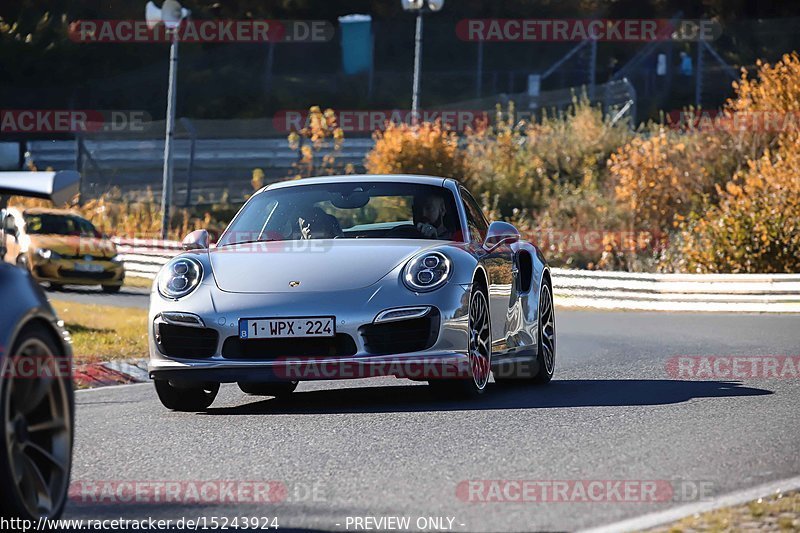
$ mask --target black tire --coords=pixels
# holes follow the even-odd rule
[[[537,360],[539,369],[537,374],[533,378],[532,383],[539,385],[550,383],[554,373],[556,352],[556,341],[555,314],[551,283],[546,278],[540,289],[539,307],[537,355]]]
[[[174,386],[167,380],[156,379],[154,382],[157,394],[162,404],[167,408],[171,410],[185,412],[197,412],[206,410],[212,404],[216,397],[220,387],[220,383],[207,383],[202,385],[190,387],[178,387]]]
[[[101,285],[101,288],[104,293],[110,294],[114,294],[119,293],[122,287],[121,285]]]
[[[6,358],[2,360],[4,368],[0,384],[0,458],[0,516],[35,521],[42,517],[55,519],[61,516],[68,497],[74,435],[74,396],[71,377],[66,366],[59,363],[52,367],[39,364],[38,368],[53,368],[61,371],[54,373],[27,374],[33,366],[16,364],[23,358],[46,359],[52,357],[56,361],[64,356],[64,351],[44,325],[35,323],[24,327]],[[17,376],[14,368],[25,374]]]
[[[489,311],[489,302],[486,288],[478,282],[473,282],[471,292],[468,313],[468,344],[467,348],[469,363],[468,375],[460,379],[433,379],[428,381],[434,394],[441,397],[460,398],[474,398],[483,394],[489,382],[491,374],[491,323]]]
[[[258,396],[270,396],[278,398],[284,398],[290,396],[296,389],[298,385],[298,381],[290,381],[288,382],[239,382],[238,385],[241,391],[247,394]]]
[[[538,315],[538,339],[535,352],[531,354],[530,358],[522,361],[505,364],[495,369],[495,382],[503,385],[532,384],[548,384],[553,377],[555,352],[555,315],[553,305],[551,282],[545,279],[540,290],[540,307],[537,311]],[[543,321],[540,315],[551,313],[552,323],[550,331],[552,335],[552,348],[553,358],[552,363],[548,363],[543,338]],[[547,304],[544,309],[541,303],[546,297]]]
[[[59,283],[49,282],[48,287],[50,291],[63,291],[64,289],[64,285]]]

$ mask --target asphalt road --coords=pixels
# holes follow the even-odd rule
[[[45,288],[48,298],[75,302],[89,304],[107,305],[121,307],[147,308],[149,303],[149,289],[134,287],[123,287],[120,292],[113,294],[109,294],[103,293],[99,286],[93,287],[69,286],[61,290],[56,291]]]
[[[674,506],[681,502],[637,503],[626,502],[472,503],[461,500],[455,489],[465,480],[667,480],[674,486],[704,487],[708,495],[717,495],[800,474],[800,380],[771,378],[739,382],[674,380],[666,370],[667,359],[676,355],[730,355],[799,354],[800,324],[795,316],[591,312],[559,311],[558,349],[556,379],[545,388],[492,386],[483,399],[468,403],[434,400],[425,385],[389,378],[342,382],[302,383],[293,398],[283,401],[246,396],[234,385],[224,386],[208,414],[169,413],[159,404],[151,385],[124,386],[77,393],[77,428],[73,482],[233,480],[278,480],[287,486],[288,497],[279,504],[196,504],[114,503],[116,496],[92,504],[84,494],[68,505],[66,516],[87,518],[276,517],[281,527],[345,529],[348,517],[409,516],[413,526],[419,517],[452,517],[454,531],[496,531],[565,530],[601,525]]]

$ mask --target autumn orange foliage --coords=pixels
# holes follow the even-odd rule
[[[672,255],[673,267],[690,272],[800,272],[800,132],[796,126],[775,131],[754,132],[755,138],[762,137],[763,150],[758,157],[749,158],[728,183],[718,188],[719,203],[706,202],[686,219],[679,221],[680,232]],[[743,113],[765,112],[800,115],[800,58],[797,53],[786,54],[776,65],[759,63],[759,77],[751,80],[744,74],[736,86],[737,96],[728,105],[728,109]]]
[[[403,123],[387,123],[384,131],[374,132],[375,146],[365,157],[365,166],[369,174],[390,174],[394,173],[421,174],[462,179],[464,172],[464,158],[458,147],[458,135],[444,125],[438,120],[434,122],[425,122],[411,125]]]

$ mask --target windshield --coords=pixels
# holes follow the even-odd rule
[[[220,246],[253,241],[280,241],[314,239],[355,238],[409,238],[463,241],[458,214],[453,194],[443,187],[408,183],[381,183],[361,182],[307,185],[269,190],[257,195],[245,205],[219,241]]]
[[[87,220],[77,216],[69,215],[45,214],[28,214],[24,214],[26,233],[31,234],[48,234],[85,237],[94,238],[99,238],[100,234],[92,224]]]

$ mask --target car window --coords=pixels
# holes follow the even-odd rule
[[[96,229],[88,220],[75,216],[50,214],[46,213],[42,214],[24,214],[26,234],[44,234],[88,237],[93,238],[101,236]]]
[[[94,237],[99,236],[99,232],[96,229],[88,220],[81,218],[74,217],[73,220],[75,222],[76,228],[80,235],[86,237]]]
[[[407,195],[399,195],[395,196],[372,196],[364,207],[353,209],[339,208],[328,200],[316,204],[328,214],[336,217],[345,231],[358,227],[370,224],[380,224],[400,222],[412,223],[412,208],[415,197]]]
[[[413,183],[381,182],[336,182],[332,183],[301,185],[264,191],[251,199],[220,240],[220,246],[253,241],[261,241],[339,238],[420,238],[442,240],[463,240],[454,194],[441,186]]]
[[[476,201],[466,189],[461,188],[461,194],[467,220],[468,229],[472,240],[481,243],[485,240],[488,230],[488,223],[481,209]]]

